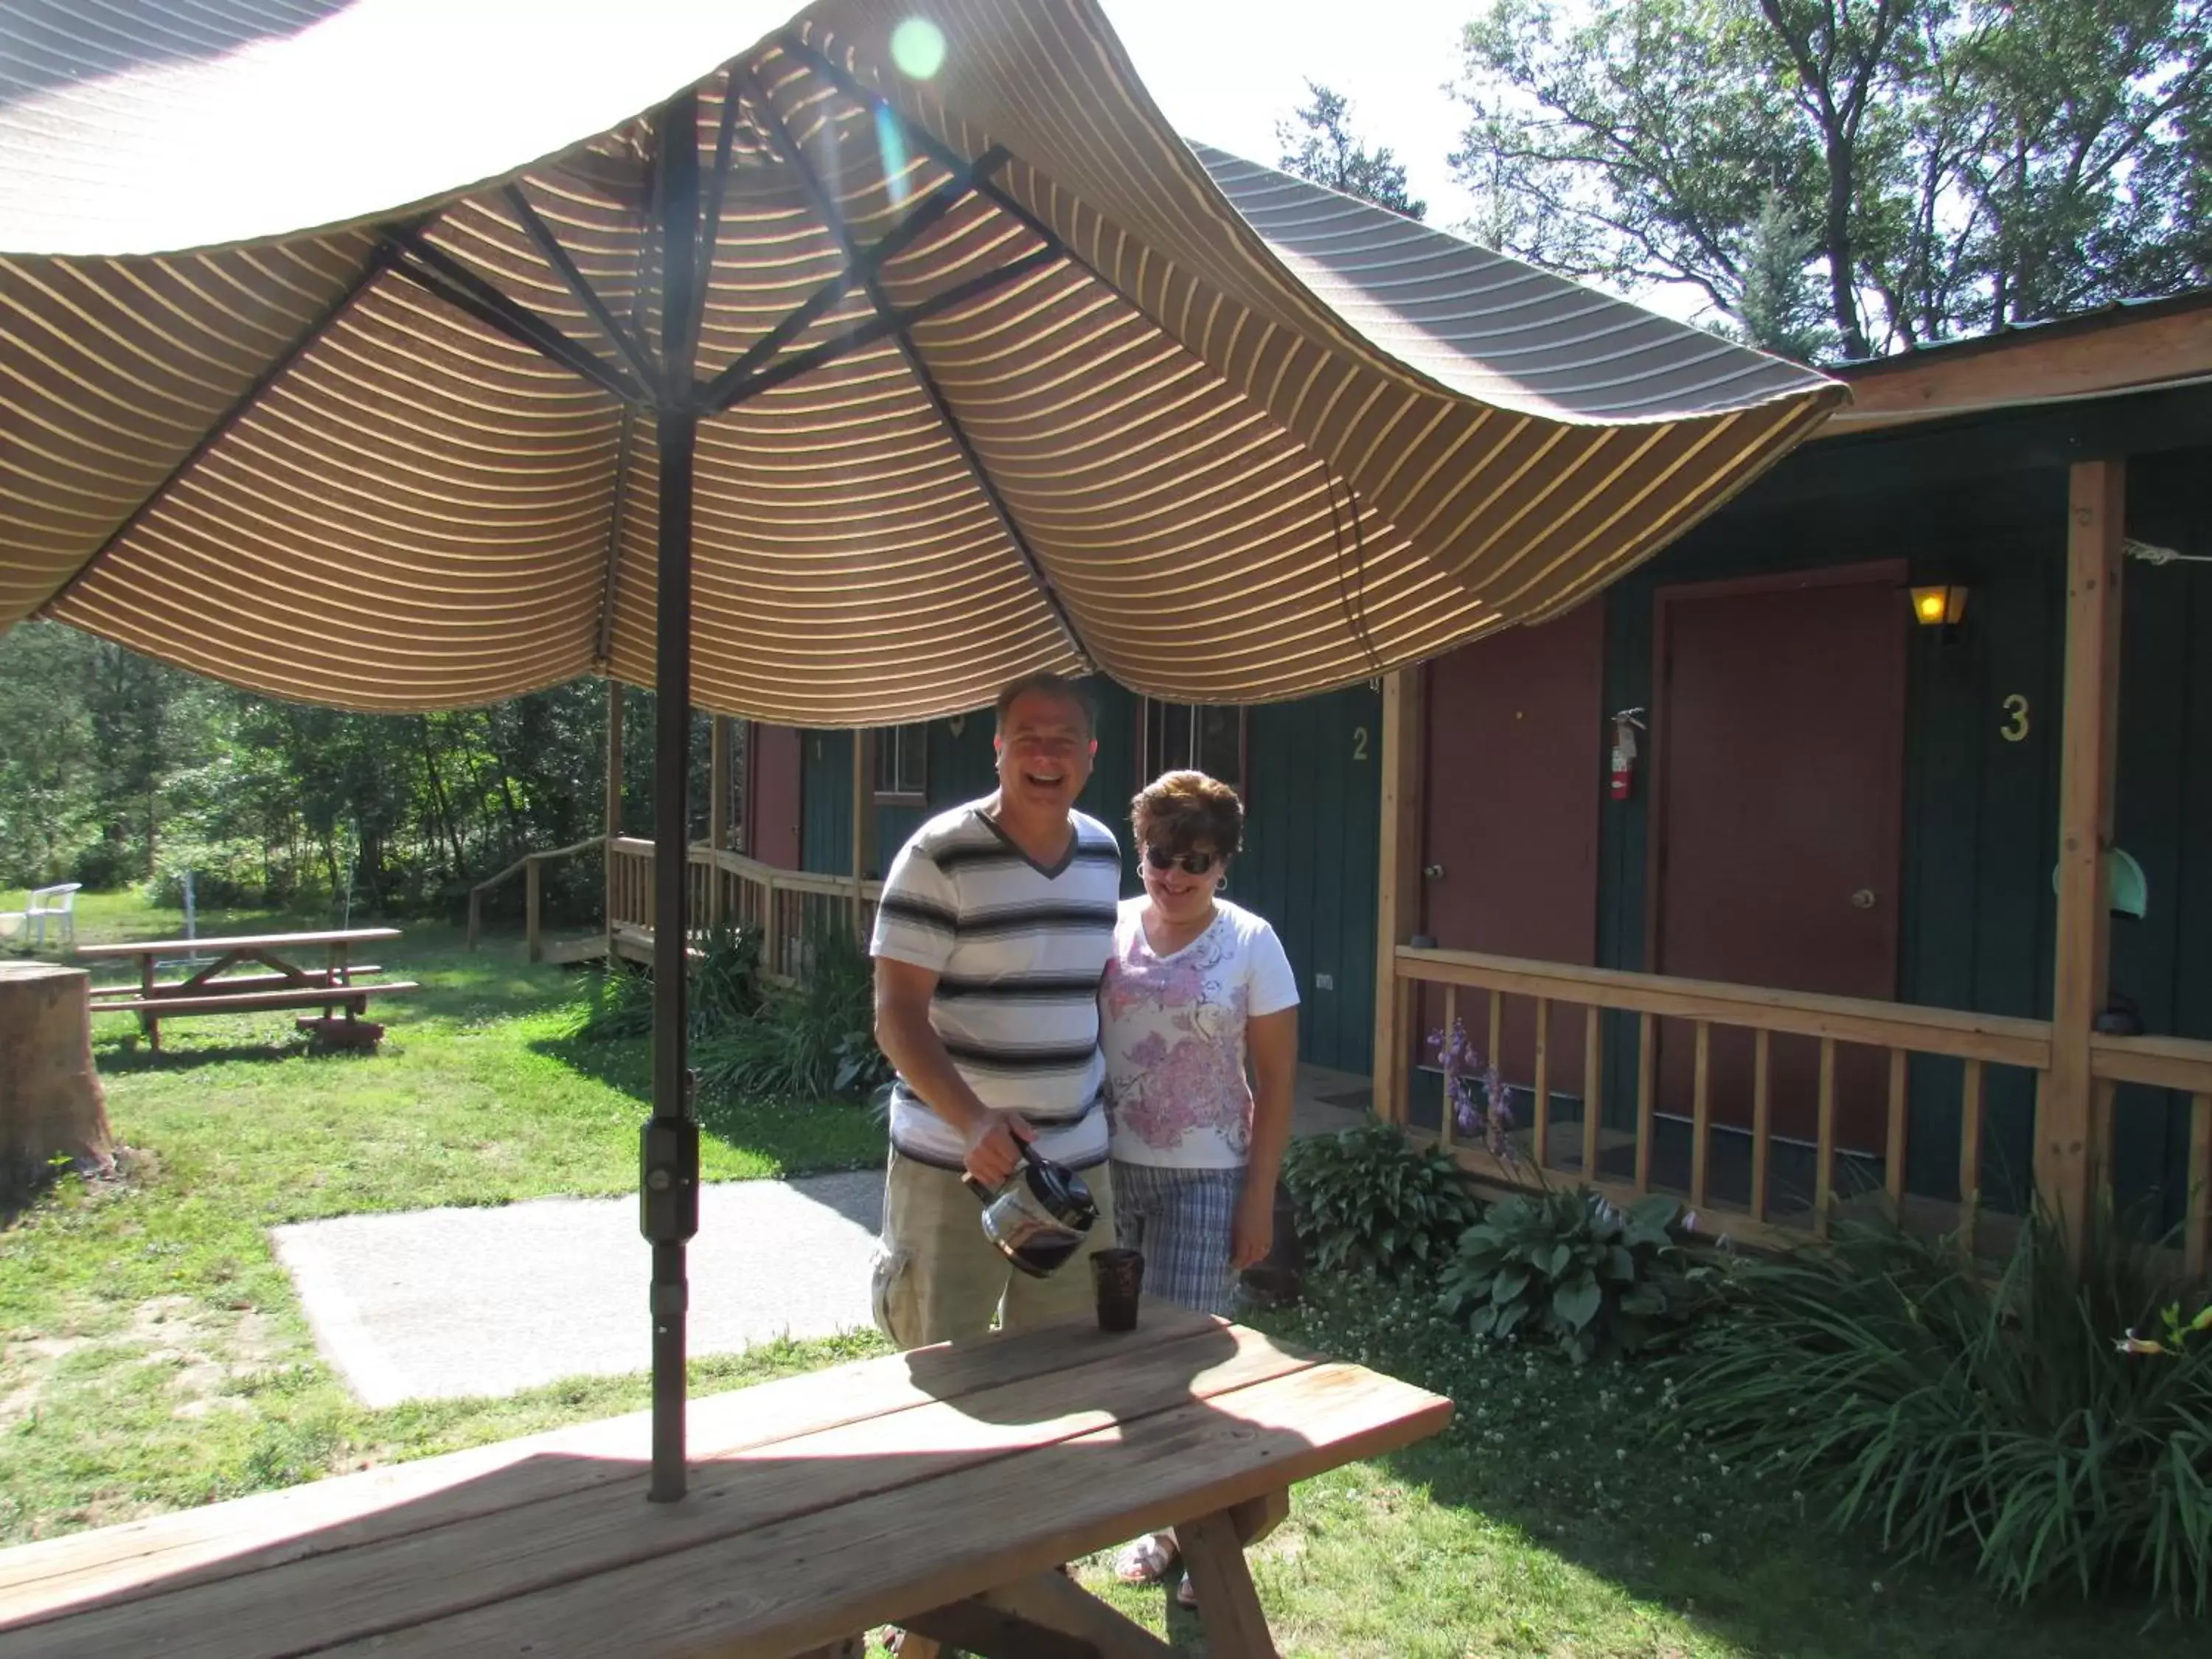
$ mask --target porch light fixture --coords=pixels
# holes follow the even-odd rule
[[[1940,627],[1948,629],[1955,629],[1962,619],[1969,590],[1963,585],[1916,586],[1910,590],[1915,618],[1923,627]]]

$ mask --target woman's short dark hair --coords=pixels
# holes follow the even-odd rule
[[[1176,854],[1206,848],[1224,860],[1239,851],[1245,810],[1234,787],[1201,772],[1186,769],[1168,772],[1139,792],[1132,800],[1132,824],[1139,848],[1151,844]]]

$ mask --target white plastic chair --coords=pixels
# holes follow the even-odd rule
[[[25,915],[34,950],[46,948],[49,918],[54,921],[54,932],[65,948],[75,948],[74,900],[82,884],[69,883],[31,890]]]

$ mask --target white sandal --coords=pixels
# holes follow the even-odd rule
[[[1149,1534],[1130,1544],[1116,1559],[1115,1570],[1117,1581],[1124,1585],[1144,1586],[1164,1583],[1180,1557],[1170,1536]]]

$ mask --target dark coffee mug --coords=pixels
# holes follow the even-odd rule
[[[1110,1247],[1094,1253],[1091,1258],[1100,1329],[1110,1332],[1128,1332],[1137,1328],[1144,1265],[1143,1255],[1134,1249]]]

